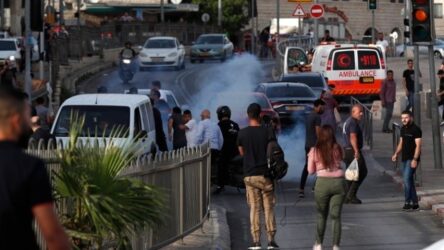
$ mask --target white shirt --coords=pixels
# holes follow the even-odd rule
[[[210,120],[211,119],[206,119],[199,122],[197,135],[197,139],[198,139],[197,143],[200,144],[204,143],[208,141],[210,142],[210,148],[213,149],[219,150],[222,148],[223,142],[223,136],[221,131],[218,125]]]
[[[186,134],[187,146],[188,147],[193,147],[197,145],[197,124],[195,120],[193,119],[192,119],[185,124],[185,125],[187,128],[185,134]]]
[[[387,40],[378,40],[376,43],[376,45],[380,46],[382,48],[382,52],[386,53],[385,52],[386,50],[389,45]]]

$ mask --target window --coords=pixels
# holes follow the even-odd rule
[[[166,94],[166,99],[167,103],[170,108],[179,107],[179,106],[176,102],[174,98],[171,94]]]
[[[276,86],[267,88],[266,93],[267,97],[270,98],[289,98],[310,97],[315,97],[314,93],[308,87],[296,86],[286,85],[288,86]]]
[[[441,3],[435,3],[434,6],[434,18],[443,18],[443,4]]]
[[[16,46],[14,41],[0,41],[0,51],[13,51],[17,50]]]
[[[134,125],[134,136],[137,136],[142,130],[142,126],[140,112],[139,108],[137,108],[135,109],[134,118],[135,116]]]
[[[354,70],[355,68],[355,60],[354,51],[352,50],[350,51],[339,51],[335,53],[334,58],[333,66],[333,70]]]
[[[292,76],[284,76],[281,81],[284,82],[296,82],[304,83],[308,86],[313,88],[314,87],[324,87],[325,85],[325,81],[323,77],[319,75],[319,76],[296,75],[295,75],[290,75]]]
[[[391,3],[396,3],[396,0],[390,0]]]
[[[361,50],[359,51],[358,52],[358,61],[359,69],[365,70],[368,69],[380,69],[379,60],[378,55],[376,51],[365,50]]]

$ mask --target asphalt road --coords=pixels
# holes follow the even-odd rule
[[[369,174],[358,195],[365,203],[361,205],[345,205],[343,212],[343,220],[342,249],[388,250],[393,249],[412,250],[421,249],[443,237],[444,227],[441,221],[434,217],[430,211],[408,212],[402,212],[403,196],[400,187],[392,183],[391,179],[377,172],[373,167],[374,162],[368,161]],[[115,68],[97,76],[83,84],[83,92],[95,92],[98,86],[106,86],[110,92],[122,93],[124,89],[128,89],[133,86],[139,88],[149,88],[151,80],[159,80],[163,83],[162,88],[173,90],[180,103],[189,105],[195,113],[202,108],[218,93],[226,91],[240,91],[252,89],[256,82],[270,80],[270,63],[260,63],[250,58],[238,58],[225,63],[213,62],[201,64],[186,64],[186,70],[178,71],[150,71],[137,73],[133,81],[128,85],[123,85]],[[277,190],[278,200],[276,211],[278,225],[277,242],[284,249],[311,249],[314,242],[315,222],[316,216],[313,195],[309,188],[313,182],[313,178],[309,178],[305,199],[297,199],[297,190],[300,174],[304,161],[303,150],[304,130],[303,125],[298,124],[292,132],[280,138],[290,164],[290,172]],[[249,211],[246,203],[244,191],[239,192],[233,188],[227,188],[226,192],[212,198],[212,202],[226,208],[231,233],[232,249],[246,249],[250,242],[249,223]],[[325,246],[331,247],[331,234],[329,225],[326,233]],[[265,236],[262,243],[265,245]]]

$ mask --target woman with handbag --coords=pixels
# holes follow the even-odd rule
[[[313,146],[308,155],[308,173],[317,175],[317,181],[315,187],[314,193],[317,212],[317,224],[316,241],[313,250],[321,250],[328,216],[329,214],[332,221],[333,231],[333,249],[338,250],[341,237],[341,217],[342,207],[346,192],[344,177],[344,172],[341,167],[341,163],[343,159],[343,151],[340,145],[336,142],[335,135],[333,128],[328,125],[323,125],[314,148]]]

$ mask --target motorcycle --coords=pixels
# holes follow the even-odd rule
[[[119,76],[121,80],[122,80],[124,84],[128,84],[133,78],[135,73],[134,64],[134,58],[131,56],[126,56],[124,54],[120,60],[119,71]]]

